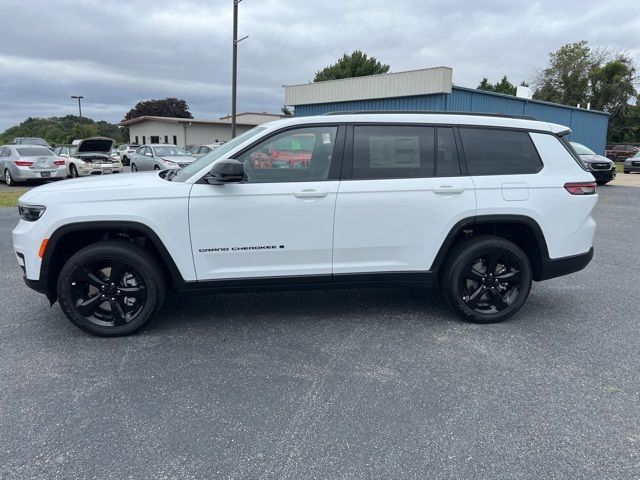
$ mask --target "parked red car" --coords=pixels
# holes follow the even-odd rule
[[[640,148],[635,146],[629,145],[615,145],[611,150],[606,150],[605,155],[608,158],[614,161],[621,161],[625,159],[633,156],[637,153],[640,152]]]
[[[258,169],[277,168],[305,168],[309,166],[315,143],[317,137],[313,134],[301,134],[286,137],[269,144],[263,149],[252,153],[250,157],[253,167]]]

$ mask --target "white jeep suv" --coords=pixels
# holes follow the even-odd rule
[[[228,142],[183,169],[92,178],[41,186],[21,196],[19,210],[22,218],[12,232],[15,252],[29,286],[47,295],[52,304],[58,300],[64,313],[77,326],[96,335],[114,336],[130,333],[145,324],[160,308],[166,289],[189,291],[209,289],[224,291],[269,288],[438,284],[445,301],[467,320],[483,323],[505,320],[519,310],[528,296],[533,279],[539,281],[581,270],[592,260],[595,223],[591,215],[597,199],[593,177],[584,168],[566,139],[567,127],[520,118],[484,115],[397,113],[360,113],[286,119],[259,126]]]

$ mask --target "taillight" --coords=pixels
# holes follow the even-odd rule
[[[14,162],[16,166],[29,166],[33,165],[33,162],[29,161],[21,160],[15,160]]]
[[[65,161],[63,160],[56,160],[55,162],[54,160],[54,165],[60,166],[65,165]]]
[[[591,195],[596,193],[596,182],[578,182],[576,183],[567,183],[563,186],[570,194],[575,195]]]

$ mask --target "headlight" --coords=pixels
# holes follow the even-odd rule
[[[166,160],[163,159],[162,162],[165,166],[172,167],[177,167],[178,165],[174,162]]]
[[[19,213],[22,219],[28,221],[33,222],[37,220],[42,216],[46,209],[46,206],[32,205],[26,205],[20,203],[18,207]]]
[[[589,170],[590,170],[590,163],[585,161],[581,161],[585,168]]]

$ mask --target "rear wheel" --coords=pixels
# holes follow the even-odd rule
[[[128,241],[115,240],[98,242],[85,247],[72,256],[65,264],[58,279],[57,290],[60,305],[67,318],[78,327],[92,334],[102,336],[117,336],[129,334],[143,326],[161,306],[165,292],[164,277],[161,269],[154,257],[141,247]]]
[[[74,164],[71,164],[69,168],[70,174],[70,175],[72,178],[76,178],[80,176],[79,175],[77,168]]]
[[[14,186],[16,182],[15,181],[12,176],[9,170],[7,169],[5,169],[4,174],[4,179],[7,186]]]
[[[475,323],[490,323],[503,321],[517,312],[525,302],[530,292],[532,277],[530,262],[525,253],[515,244],[503,238],[485,235],[478,235],[462,242],[452,251],[441,275],[441,291],[450,307],[466,320]]]
[[[131,166],[132,173],[133,172],[138,172],[138,168],[137,168],[136,164],[132,163]]]

